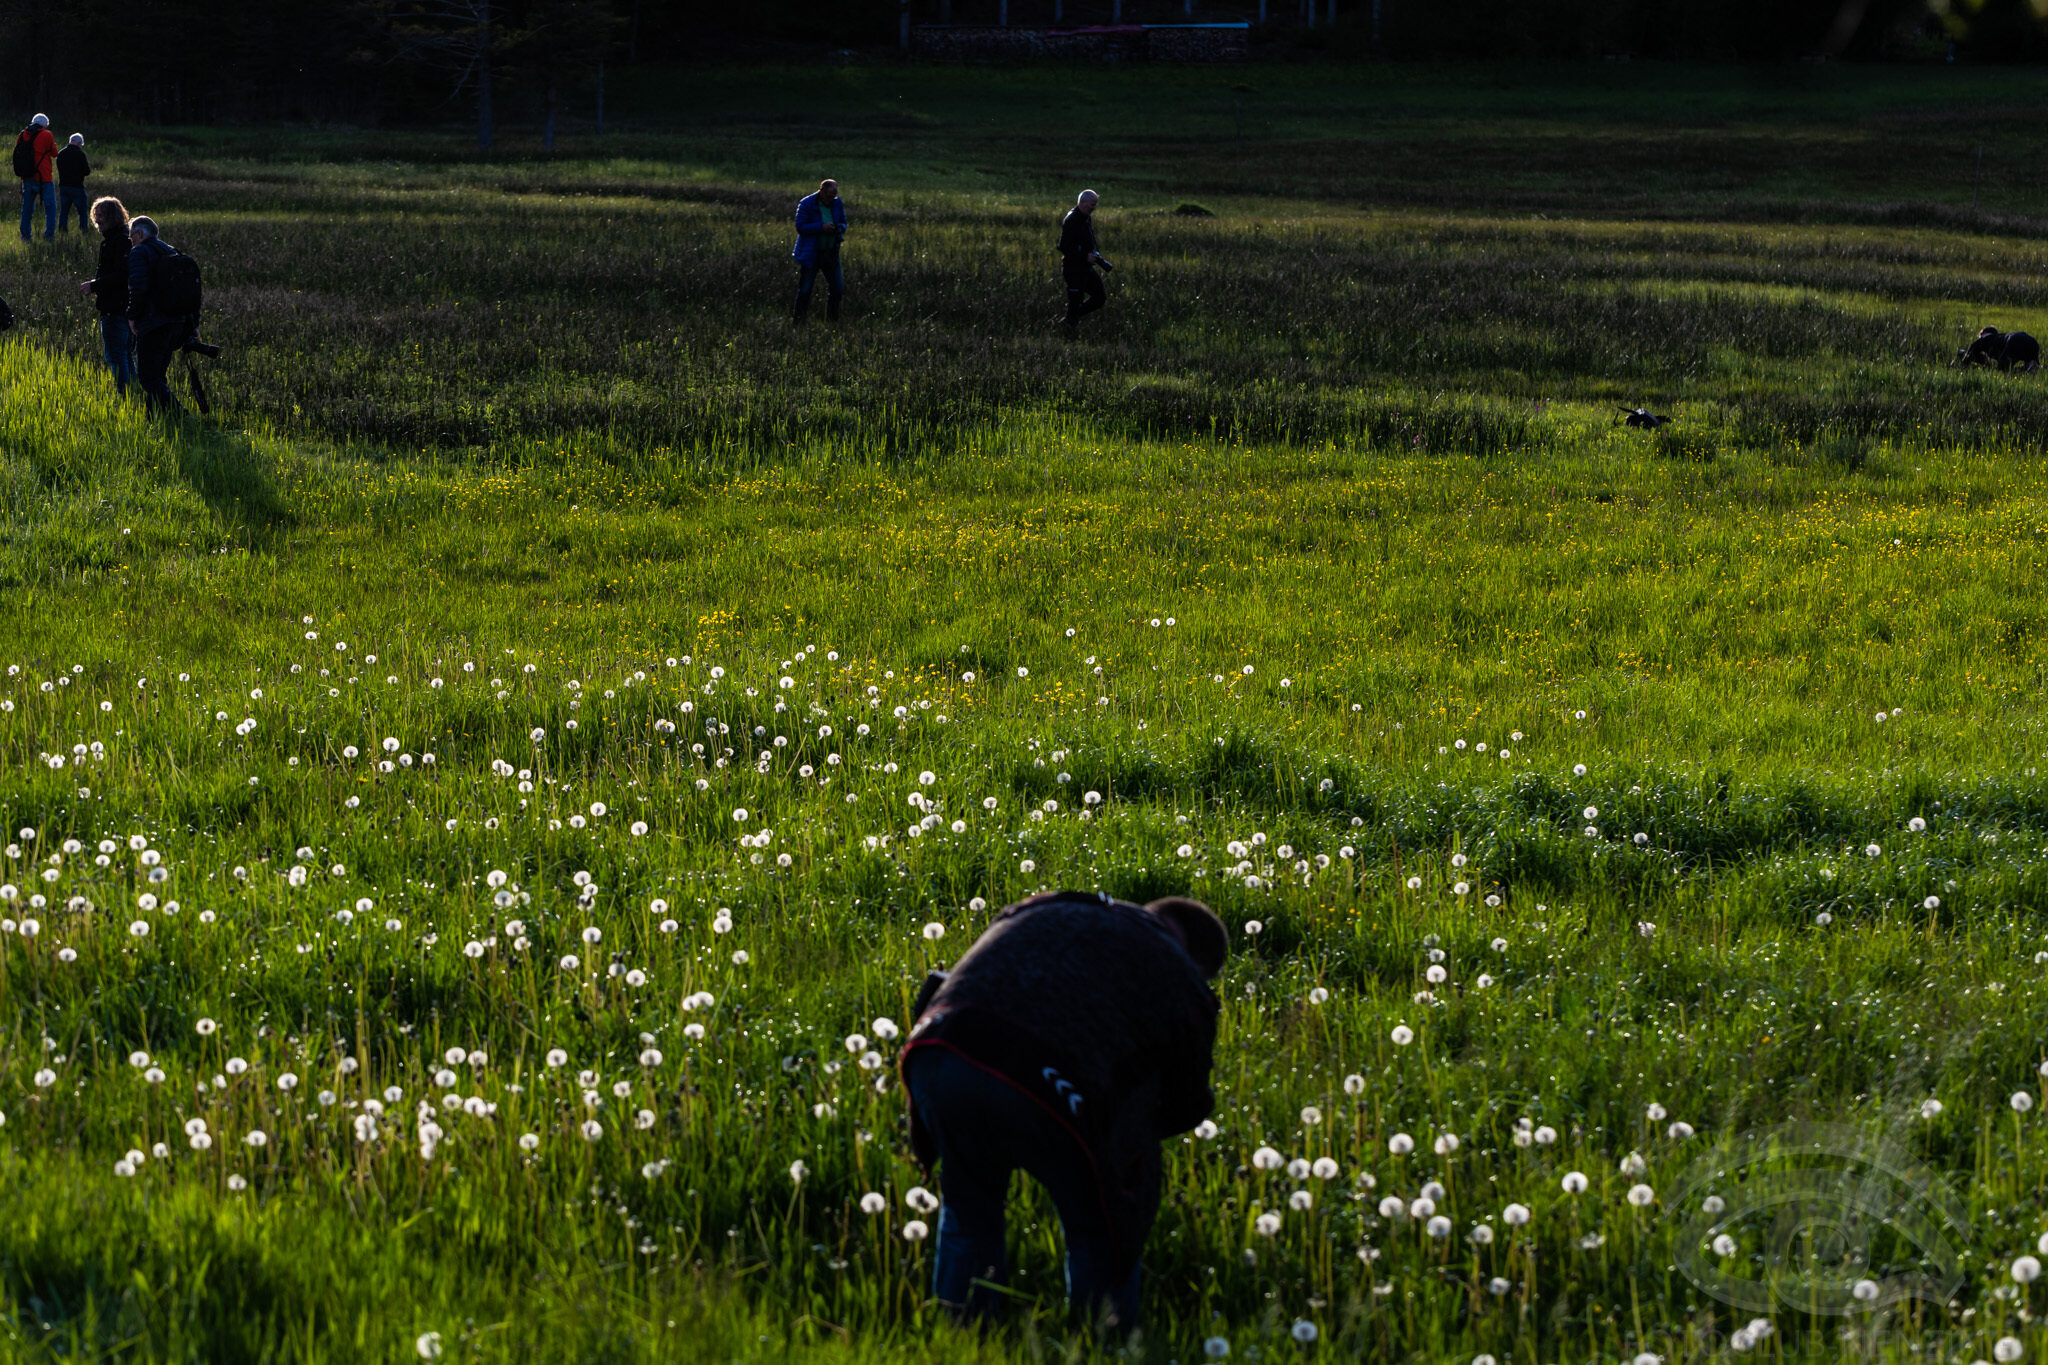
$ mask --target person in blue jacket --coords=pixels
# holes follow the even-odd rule
[[[838,322],[845,283],[840,263],[840,247],[848,228],[844,200],[839,196],[836,181],[825,178],[816,192],[799,200],[794,217],[797,238],[791,257],[800,265],[800,277],[792,324],[801,325],[805,320],[817,278],[821,273],[827,282],[827,321]]]

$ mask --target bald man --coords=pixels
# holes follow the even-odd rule
[[[1063,324],[1071,336],[1075,333],[1080,318],[1102,308],[1106,302],[1106,287],[1095,266],[1106,265],[1097,249],[1092,218],[1100,197],[1093,189],[1085,189],[1079,194],[1075,206],[1063,217],[1059,245],[1067,297],[1067,309]]]
[[[800,281],[792,322],[800,326],[805,321],[816,280],[821,273],[827,283],[827,321],[838,323],[845,282],[840,264],[840,247],[847,230],[847,216],[834,179],[823,179],[817,192],[800,199],[794,215],[797,240],[791,256],[800,265]]]

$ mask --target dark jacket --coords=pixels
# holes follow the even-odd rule
[[[97,272],[91,286],[97,309],[103,315],[118,317],[126,316],[129,299],[129,259],[131,248],[125,232],[104,232],[99,252]]]
[[[799,201],[794,216],[797,238],[791,257],[801,265],[814,264],[820,246],[835,251],[844,239],[847,225],[844,195],[835,197],[828,213],[815,192]]]
[[[160,238],[152,238],[131,249],[128,258],[128,298],[126,317],[138,324],[138,332],[146,334],[166,326],[183,325],[190,329],[196,322],[190,317],[173,317],[157,310],[151,296],[152,275],[162,262],[175,253],[175,249]]]
[[[52,161],[56,146],[53,134],[46,128],[32,127],[23,129],[17,136],[17,141],[28,140],[35,160],[36,173],[34,181],[48,184],[52,179]]]
[[[1105,1174],[1125,1170],[1166,1136],[1189,1130],[1209,1114],[1215,1101],[1209,1083],[1219,1003],[1200,969],[1168,927],[1148,910],[1090,893],[1062,892],[1030,899],[1006,909],[956,964],[914,1024],[905,1059],[921,1046],[947,1046],[1019,1083],[1039,1097],[1087,1145]]]
[[[1091,216],[1075,208],[1067,211],[1062,223],[1058,249],[1066,266],[1086,266],[1097,249]]]
[[[55,161],[58,182],[61,186],[82,188],[86,177],[91,173],[91,168],[83,147],[68,144],[56,154]]]

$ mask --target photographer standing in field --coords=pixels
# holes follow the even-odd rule
[[[1068,303],[1063,326],[1074,336],[1080,318],[1106,306],[1106,290],[1104,282],[1094,267],[1111,268],[1098,251],[1091,219],[1100,198],[1095,190],[1085,188],[1062,220],[1059,248]]]
[[[197,316],[164,308],[159,298],[168,286],[167,263],[179,253],[161,239],[153,219],[139,215],[130,221],[129,232],[127,320],[135,345],[135,366],[149,414],[182,415],[183,409],[170,390],[167,377],[171,356],[196,335]]]
[[[84,181],[92,171],[84,149],[83,135],[73,133],[63,150],[57,153],[55,160],[60,203],[58,229],[60,233],[68,232],[71,218],[75,211],[79,230],[84,233],[88,225],[88,200]]]
[[[127,318],[129,284],[130,226],[125,208],[119,199],[105,196],[92,205],[91,219],[102,235],[96,277],[79,283],[80,294],[93,296],[97,310],[105,360],[116,384],[117,395],[124,395],[129,384],[136,379],[134,341]]]
[[[845,282],[840,263],[840,247],[847,231],[847,215],[835,181],[829,178],[822,181],[818,191],[799,200],[794,217],[797,240],[791,256],[800,266],[800,282],[793,315],[793,325],[801,325],[805,320],[816,280],[821,273],[827,282],[827,322],[838,323]]]
[[[936,1161],[941,1185],[933,1296],[967,1317],[988,1317],[1000,1303],[1005,1264],[1004,1207],[1011,1172],[1021,1168],[1045,1186],[1062,1221],[1070,1308],[1128,1331],[1138,1322],[1139,1257],[1162,1198],[1161,1139],[1196,1127],[1214,1107],[1209,1081],[1219,1003],[1207,982],[1222,969],[1229,947],[1222,923],[1200,902],[1171,896],[1142,907],[1095,893],[1057,892],[1030,898],[1003,911],[949,973],[928,979],[900,1066],[911,1108],[913,1150],[927,1169]]]
[[[18,135],[13,154],[14,171],[22,183],[21,235],[25,243],[32,241],[33,210],[37,200],[41,200],[45,218],[45,240],[54,240],[56,233],[56,202],[53,181],[53,159],[56,149],[47,114],[36,113],[29,126]]]

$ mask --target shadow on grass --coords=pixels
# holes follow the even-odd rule
[[[173,438],[178,472],[212,511],[243,533],[255,549],[296,527],[298,520],[287,506],[279,485],[277,461],[274,453],[263,448],[243,432],[212,427],[187,416]]]

